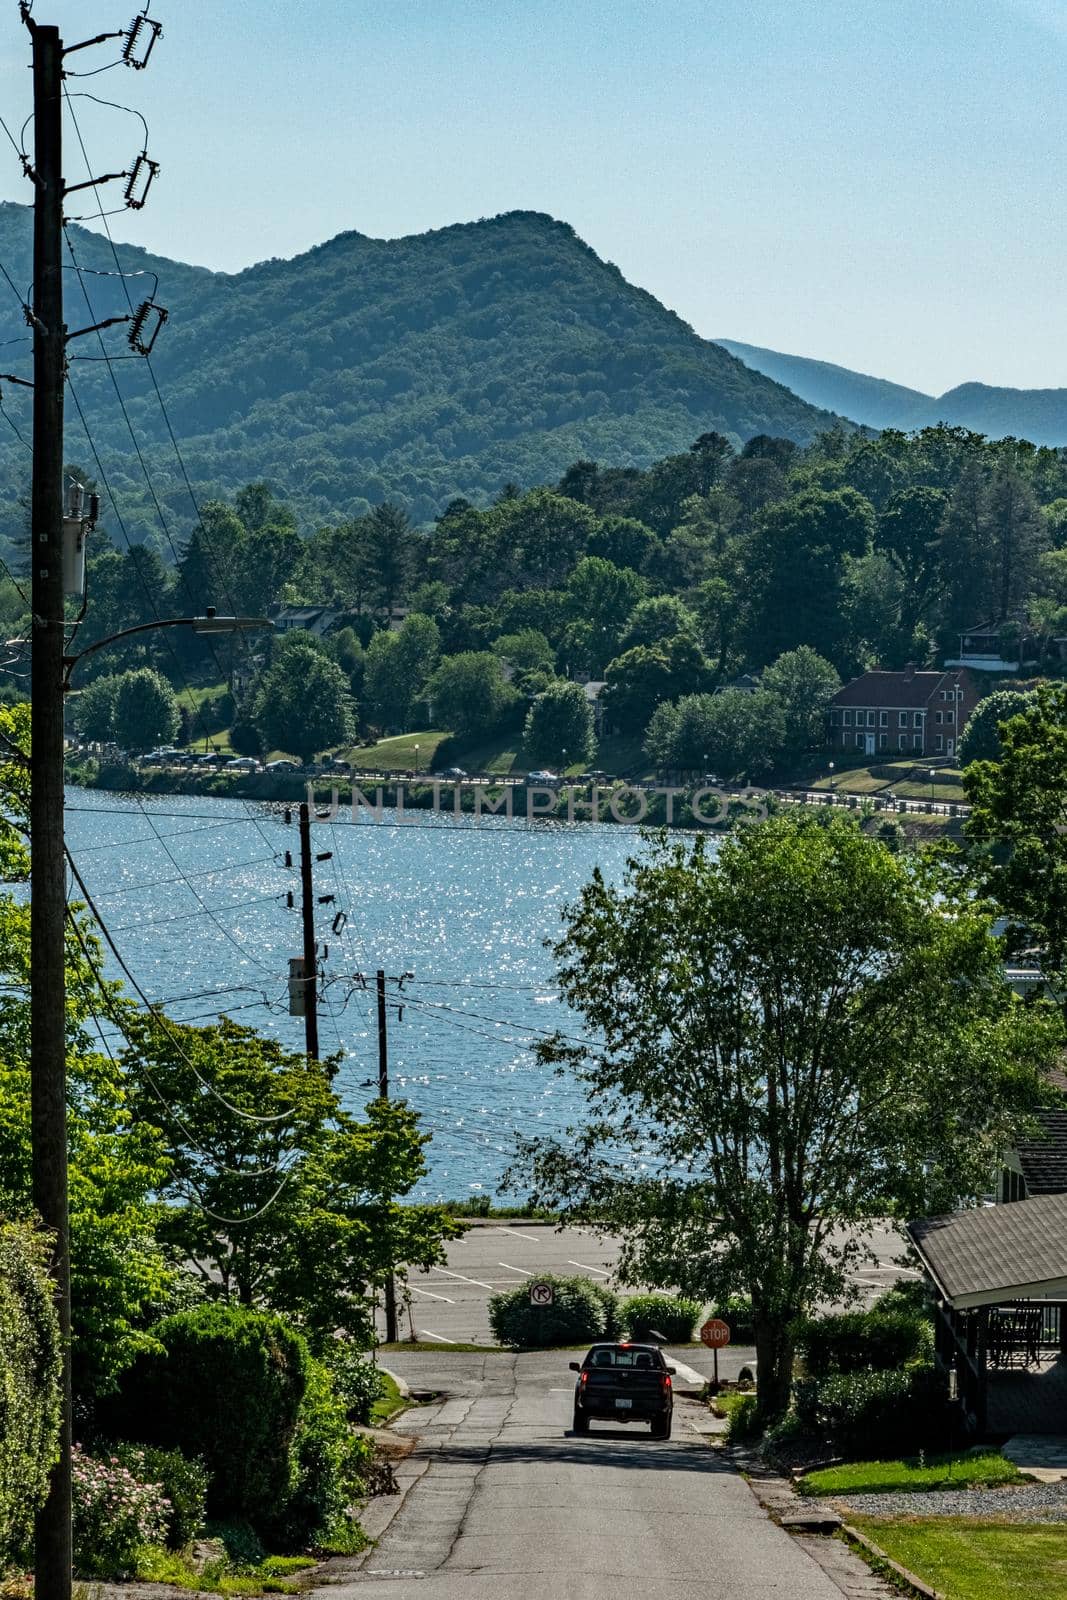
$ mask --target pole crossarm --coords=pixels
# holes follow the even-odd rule
[[[202,616],[159,619],[126,628],[88,645],[76,654],[64,656],[65,672],[65,687],[69,687],[70,678],[76,666],[86,657],[104,648],[138,635],[174,627],[189,627],[200,635],[273,630],[274,625],[268,618],[248,616],[219,616],[209,613]]]

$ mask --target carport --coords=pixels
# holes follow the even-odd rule
[[[1067,1193],[909,1222],[907,1231],[921,1259],[935,1296],[935,1357],[961,1404],[969,1427],[981,1434],[1067,1434]]]

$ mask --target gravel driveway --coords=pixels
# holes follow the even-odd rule
[[[836,1498],[834,1502],[842,1511],[865,1517],[950,1517],[1054,1523],[1067,1522],[1067,1482],[1022,1484],[1013,1486],[918,1492],[862,1493]]]

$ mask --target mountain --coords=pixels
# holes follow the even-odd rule
[[[829,363],[791,355],[722,338],[717,342],[755,371],[782,383],[809,403],[841,413],[867,426],[907,430],[943,422],[998,438],[1010,435],[1044,445],[1067,446],[1067,389],[1022,390],[967,382],[937,397]]]
[[[152,359],[189,472],[201,494],[229,491],[254,479],[267,479],[310,515],[354,514],[388,497],[402,502],[417,521],[429,519],[457,494],[484,503],[511,480],[524,487],[556,480],[576,458],[642,467],[715,428],[739,443],[764,431],[806,442],[836,420],[707,340],[596,254],[568,226],[540,213],[518,212],[392,241],[347,232],[292,260],[270,260],[230,276],[119,247],[125,273],[159,274],[159,300],[170,312]],[[150,375],[139,359],[103,364],[96,335],[71,342],[73,381],[114,488],[142,532],[146,522],[145,487],[113,384],[117,383],[166,512],[185,522],[188,505]],[[83,274],[93,311],[89,315],[74,270],[68,277],[68,325],[81,326],[125,310],[121,277]],[[0,257],[19,286],[30,279],[31,216],[27,207],[0,205]],[[72,225],[70,233],[78,265],[104,275],[116,267],[105,238]],[[27,335],[15,295],[0,296],[0,341]],[[68,405],[67,459],[84,461],[87,453],[76,415]],[[6,409],[19,422],[29,416],[24,393],[1,384]],[[6,347],[3,362],[28,371],[29,343]],[[2,443],[9,469],[26,472],[19,445],[10,434]],[[129,358],[121,327],[104,334],[109,352]],[[135,303],[153,286],[146,275],[128,281]]]

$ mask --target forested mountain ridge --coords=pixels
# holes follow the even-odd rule
[[[1012,436],[1051,446],[1067,445],[1067,388],[1027,390],[992,386],[976,382],[961,384],[938,397],[830,363],[792,355],[723,338],[717,342],[753,369],[783,384],[814,405],[837,411],[869,427],[908,430],[945,423],[997,438]]]
[[[159,273],[159,300],[171,311],[153,360],[191,476],[204,494],[232,490],[252,479],[267,479],[314,516],[359,514],[388,497],[425,522],[458,494],[484,504],[512,479],[524,487],[555,481],[574,459],[594,458],[622,466],[645,466],[715,429],[739,444],[763,432],[807,443],[834,420],[706,340],[583,243],[569,226],[539,213],[517,212],[391,241],[346,232],[292,260],[270,260],[231,276],[157,259],[124,244],[118,248],[124,271]],[[105,364],[76,361],[72,369],[79,396],[117,489],[137,501],[145,487],[130,459],[130,441]],[[129,360],[112,368],[163,494],[181,516],[177,474],[157,400],[143,366]],[[88,316],[75,272],[68,274],[69,322],[75,327],[125,308],[121,279],[85,274],[94,315]],[[29,281],[31,217],[28,207],[0,207],[0,255],[20,285]],[[74,225],[70,230],[79,263],[98,272],[115,268],[106,240]],[[0,340],[26,332],[15,298],[0,300]],[[75,357],[100,356],[95,335],[71,346]],[[127,355],[122,328],[105,333],[109,351]],[[81,458],[77,420],[68,427],[68,459]],[[136,302],[152,279],[134,278],[129,287]],[[18,416],[19,399],[7,389],[4,404]],[[9,434],[1,448],[19,448]]]

